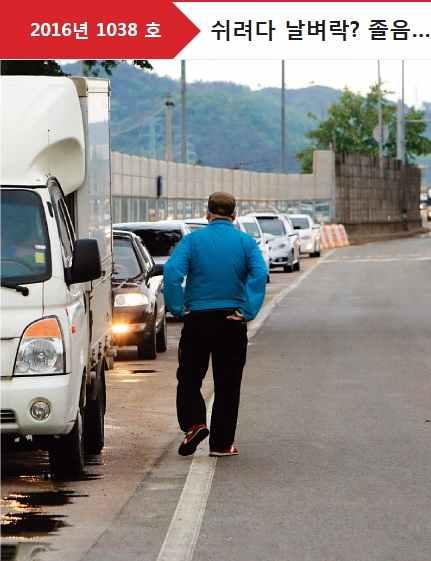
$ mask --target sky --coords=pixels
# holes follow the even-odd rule
[[[354,91],[364,94],[368,91],[371,84],[377,82],[377,60],[306,60],[286,60],[286,87],[295,89],[317,84],[343,90],[346,86]],[[188,82],[199,81],[226,81],[246,85],[254,89],[266,87],[281,87],[281,60],[189,60],[187,64],[187,78]],[[431,58],[427,61],[409,60],[405,62],[405,100],[408,105],[421,106],[424,101],[431,102]],[[387,97],[395,100],[401,97],[401,61],[387,60],[381,62],[381,72],[383,87],[393,93]],[[154,71],[161,76],[165,75],[175,79],[180,79],[180,60],[153,60]]]

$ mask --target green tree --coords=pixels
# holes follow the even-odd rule
[[[1,60],[0,71],[2,75],[34,75],[61,76],[65,75],[60,65],[54,60]],[[98,76],[102,70],[108,75],[112,75],[112,72],[120,62],[126,62],[122,60],[84,60],[82,63],[84,76]],[[146,60],[133,60],[133,65],[142,69],[148,70],[152,70],[152,65]]]
[[[311,142],[309,146],[296,155],[301,164],[303,172],[312,172],[312,155],[314,150],[333,148],[336,152],[378,155],[378,144],[373,137],[373,132],[378,123],[378,107],[379,91],[376,84],[365,97],[355,93],[346,88],[338,102],[331,105],[328,110],[328,117],[319,123],[316,129],[305,134]],[[419,122],[425,118],[425,112],[411,108],[406,113],[406,156],[408,162],[414,162],[416,157],[431,153],[431,140],[425,136],[427,126],[426,122]],[[386,98],[388,92],[384,91],[382,95],[382,111],[384,124],[388,126],[389,132],[388,140],[384,146],[384,156],[391,158],[396,158],[396,106]],[[309,117],[317,121],[316,116],[309,113]]]

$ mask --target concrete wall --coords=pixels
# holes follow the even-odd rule
[[[364,235],[390,233],[419,228],[421,223],[419,208],[419,198],[421,182],[421,173],[419,168],[412,166],[403,166],[399,160],[385,160],[382,171],[377,158],[357,155],[347,155],[337,154],[335,164],[336,189],[335,194],[336,222],[344,224],[350,237],[360,237]]]
[[[163,186],[162,197],[189,199],[206,199],[211,192],[219,190],[232,192],[239,200],[262,201],[267,202],[284,200],[288,201],[305,200],[332,200],[334,191],[333,154],[329,151],[317,151],[314,156],[314,174],[283,174],[265,173],[207,167],[162,161],[113,152],[112,163],[113,197],[134,197],[157,198],[157,177],[161,175]]]

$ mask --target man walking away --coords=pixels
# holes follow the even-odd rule
[[[247,345],[247,322],[256,316],[264,300],[267,275],[267,268],[260,251],[253,238],[235,228],[232,223],[235,218],[236,199],[228,193],[215,192],[208,198],[208,226],[194,231],[182,239],[164,268],[164,294],[167,307],[173,315],[185,319],[179,346],[179,366],[177,372],[177,414],[180,427],[186,433],[178,451],[180,455],[186,456],[194,453],[199,443],[210,435],[210,456],[232,456],[238,454],[238,449],[233,445],[237,422],[242,374],[246,359]],[[210,433],[206,424],[206,407],[201,392],[202,383],[208,368],[211,355],[214,383],[214,401],[211,419]],[[186,277],[185,290],[181,287]]]

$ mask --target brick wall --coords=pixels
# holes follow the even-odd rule
[[[359,237],[367,235],[391,233],[418,229],[421,225],[419,206],[421,179],[420,169],[414,166],[404,166],[397,160],[384,160],[383,170],[380,170],[378,158],[359,155],[349,155],[337,154],[335,162],[335,194],[336,222],[344,224],[349,235],[355,237]]]

